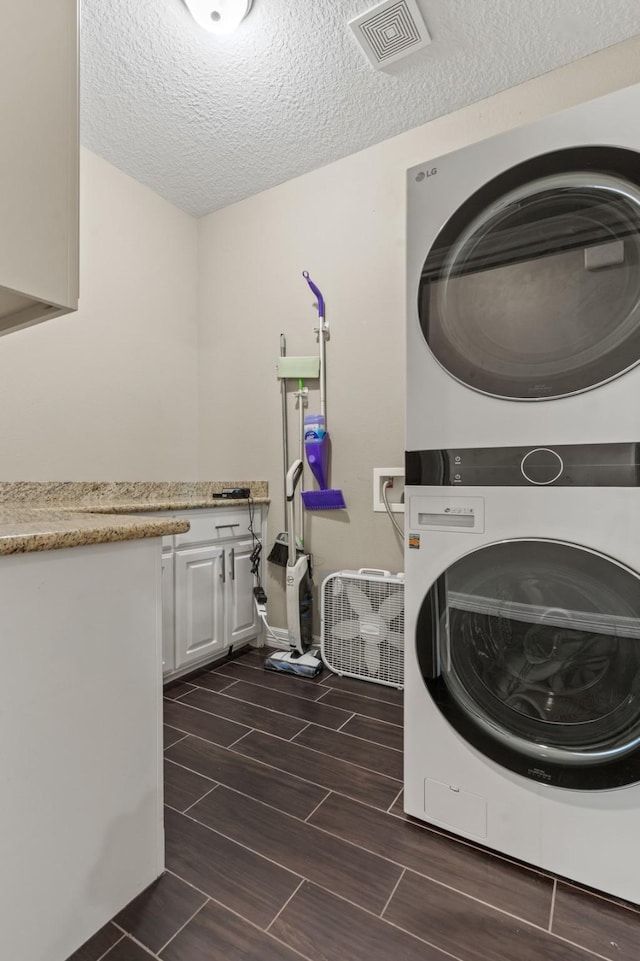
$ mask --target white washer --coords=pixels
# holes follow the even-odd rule
[[[640,84],[412,168],[408,173],[408,332],[407,448],[517,444],[628,441],[640,436]]]
[[[406,501],[408,549],[406,553],[405,812],[528,863],[640,904],[640,497],[640,444],[609,445],[428,451],[408,455]]]

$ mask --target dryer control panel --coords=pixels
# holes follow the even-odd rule
[[[640,486],[640,443],[617,443],[585,445],[537,445],[517,447],[475,448],[410,451],[406,453],[406,484],[414,486],[463,486],[482,487],[505,486],[626,487]]]
[[[477,533],[484,533],[484,497],[443,496],[426,494],[414,494],[409,499],[409,523],[411,531],[432,530]]]

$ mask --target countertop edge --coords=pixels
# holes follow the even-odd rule
[[[77,512],[100,514],[136,514],[158,512],[215,509],[234,507],[264,506],[270,504],[270,497],[256,497],[255,498],[227,499],[218,498],[190,500],[168,500],[156,502],[147,501],[139,503],[129,501],[121,503],[111,502],[83,505],[79,507],[75,505],[59,505],[57,509],[66,509]]]
[[[123,518],[108,526],[80,527],[71,530],[55,529],[55,524],[51,524],[52,529],[35,532],[14,533],[0,536],[0,556],[46,551],[157,537],[189,531],[189,522],[176,519],[159,519],[138,521],[138,518]],[[83,519],[90,518],[89,512],[81,514]]]

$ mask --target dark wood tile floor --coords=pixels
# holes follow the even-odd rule
[[[263,653],[250,651],[166,689],[165,718],[167,873],[68,960],[75,961],[323,961],[553,961],[640,961],[640,911],[469,845],[407,818],[402,812],[402,694],[395,690],[325,673],[313,681],[281,676],[262,670]]]

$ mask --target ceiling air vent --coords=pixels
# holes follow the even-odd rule
[[[416,0],[387,0],[350,21],[349,24],[368,59],[376,69],[380,69],[428,45],[431,39]]]

